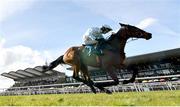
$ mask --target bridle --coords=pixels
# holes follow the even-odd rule
[[[125,43],[130,43],[131,42],[139,39],[140,38],[135,38],[131,37],[133,38]],[[122,29],[129,29],[124,27],[123,27]]]
[[[132,38],[132,39],[126,42],[126,43],[130,43],[130,42],[140,39],[138,38]]]

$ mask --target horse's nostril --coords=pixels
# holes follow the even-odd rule
[[[149,34],[150,38],[152,38],[152,34],[151,33]]]
[[[152,38],[152,34],[150,33],[149,34]]]
[[[148,40],[152,38],[152,34],[150,32],[146,39]]]

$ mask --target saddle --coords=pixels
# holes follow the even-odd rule
[[[101,56],[105,55],[104,54],[102,51],[102,55],[101,53],[100,55],[98,51],[100,50],[97,50],[97,44],[89,44],[87,45],[83,44],[83,48],[84,47],[82,51],[83,53],[87,55],[87,57],[90,56],[96,56],[96,61],[100,67],[101,65]],[[105,40],[103,42],[102,40],[100,44],[99,44],[101,48],[101,51],[106,50],[104,49],[109,50],[110,50],[110,51],[114,48],[112,47],[108,44],[107,44]]]
[[[89,44],[87,45],[83,44],[84,48],[82,51],[84,53],[88,55],[89,56],[94,55],[96,54],[94,54],[96,50],[95,49],[95,44]]]

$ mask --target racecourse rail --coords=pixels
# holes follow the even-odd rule
[[[12,95],[28,95],[45,94],[60,94],[77,93],[91,93],[91,91],[89,87],[80,82],[76,83],[72,83],[56,84],[47,85],[31,86],[19,87],[15,87],[0,89],[0,94],[1,96]],[[120,84],[116,86],[106,87],[108,89],[113,92],[133,92],[133,91],[137,92],[150,91],[167,90],[180,90],[180,80],[178,80],[176,81],[156,82],[144,83],[136,83],[124,84]],[[113,80],[108,80],[106,81],[94,81],[97,82],[109,82]],[[153,79],[153,77],[149,77],[145,79]],[[96,89],[99,94],[100,92],[100,90],[98,89]],[[120,80],[121,83],[124,80]],[[137,78],[140,79],[142,78]]]

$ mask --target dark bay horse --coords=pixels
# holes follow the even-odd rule
[[[142,38],[147,40],[151,39],[152,35],[152,34],[138,28],[134,26],[129,25],[120,23],[121,27],[118,31],[117,33],[111,35],[107,41],[106,42],[106,46],[110,46],[112,48],[110,49],[106,49],[106,48],[103,50],[104,54],[103,56],[100,56],[101,62],[99,65],[96,59],[96,55],[92,55],[90,56],[83,52],[84,46],[80,46],[74,47],[69,48],[64,54],[55,60],[56,61],[51,62],[49,66],[43,66],[44,70],[45,71],[50,70],[54,68],[59,64],[67,64],[73,67],[73,78],[77,80],[78,81],[82,82],[90,87],[93,92],[96,93],[94,86],[107,93],[111,93],[110,91],[104,88],[105,87],[119,84],[119,81],[116,73],[114,69],[121,69],[125,67],[125,58],[126,58],[124,50],[128,39],[131,38]],[[114,82],[95,83],[91,80],[90,75],[89,75],[87,66],[99,67],[103,70],[109,74],[113,81]],[[130,81],[125,81],[125,83],[127,83],[131,81],[134,81],[136,76],[137,70],[135,69],[136,72],[134,73]],[[83,76],[80,78],[79,72]]]

